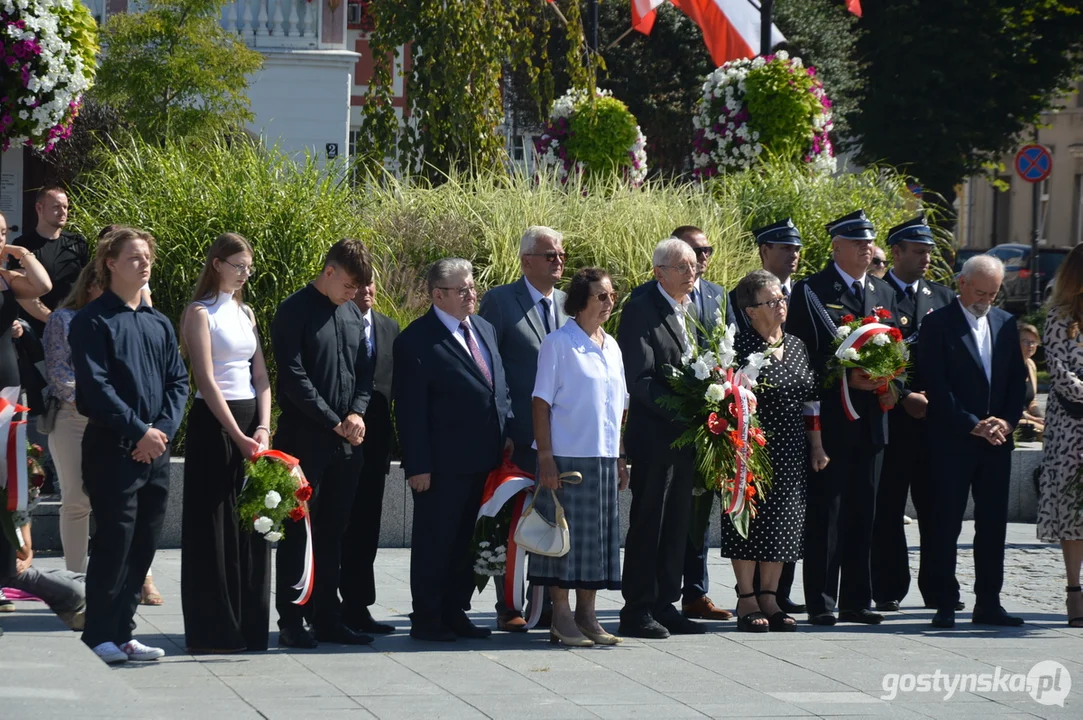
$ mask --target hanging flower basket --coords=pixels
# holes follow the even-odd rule
[[[695,130],[692,157],[695,177],[703,179],[721,173],[744,170],[768,159],[806,163],[815,173],[828,174],[835,171],[836,163],[829,133],[832,127],[831,103],[813,67],[805,67],[799,59],[781,51],[773,55],[727,62],[707,76],[693,121]]]
[[[77,0],[0,0],[0,137],[3,150],[27,145],[49,151],[60,140],[70,136],[72,123],[78,111],[82,97],[92,84],[98,48],[98,26],[87,7]]]
[[[547,125],[535,143],[540,167],[554,167],[561,182],[566,183],[573,173],[584,176],[602,176],[619,173],[635,186],[641,184],[647,176],[646,140],[634,116],[621,101],[614,99],[610,91],[596,90],[593,96],[587,91],[573,89],[554,102]]]

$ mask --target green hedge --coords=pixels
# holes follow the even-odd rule
[[[701,225],[716,250],[708,277],[729,286],[759,264],[749,229],[792,215],[806,240],[800,273],[818,270],[829,256],[830,246],[822,226],[829,220],[863,206],[882,230],[913,216],[916,208],[901,176],[876,170],[815,180],[802,168],[779,166],[726,176],[707,186],[654,181],[634,190],[618,182],[586,192],[519,175],[449,178],[440,185],[406,184],[384,177],[353,188],[341,167],[322,169],[313,159],[297,161],[248,143],[130,145],[106,156],[96,170],[82,176],[72,191],[73,227],[92,239],[103,225],[121,223],[145,228],[159,240],[159,257],[151,279],[156,306],[176,322],[185,306],[209,244],[222,231],[239,232],[253,244],[257,271],[246,291],[265,339],[276,305],[318,273],[325,250],[341,236],[365,239],[372,250],[380,288],[378,308],[405,325],[429,306],[422,283],[427,266],[440,256],[459,255],[475,261],[477,283],[484,289],[519,277],[518,240],[525,226],[545,224],[564,232],[569,270],[590,264],[608,268],[618,288],[626,291],[650,277],[652,248],[677,225]]]

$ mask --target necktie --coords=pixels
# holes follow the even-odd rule
[[[909,300],[912,302],[915,300],[915,293],[914,289],[912,285],[908,285],[905,289],[905,292]]]
[[[790,289],[786,285],[782,285],[781,290],[784,296],[788,298],[790,295]]]
[[[862,284],[856,279],[851,286],[853,290],[855,296],[858,300],[861,305],[864,306],[864,293]]]
[[[547,298],[543,298],[539,301],[543,311],[541,313],[546,335],[552,332],[551,328],[549,310],[549,306],[550,300]]]
[[[370,322],[367,316],[363,318],[363,331],[366,350],[368,357],[372,359],[373,353],[373,347],[370,332]]]
[[[464,321],[460,323],[459,327],[463,334],[472,357],[491,387],[493,383],[492,377],[488,367],[478,345],[474,339],[467,323]]]

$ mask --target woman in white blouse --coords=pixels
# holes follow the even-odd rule
[[[252,247],[241,235],[227,233],[219,236],[210,248],[191,303],[182,317],[182,349],[189,357],[197,393],[188,418],[185,450],[181,584],[186,646],[191,653],[267,650],[270,603],[270,544],[259,536],[241,530],[234,508],[244,480],[244,461],[269,445],[270,399],[269,380],[252,310],[242,302],[243,287],[254,271]]]
[[[620,641],[600,625],[594,608],[597,589],[620,590],[620,545],[618,491],[626,489],[629,478],[621,438],[621,425],[627,397],[622,356],[616,341],[601,328],[612,312],[617,299],[608,273],[595,267],[578,270],[567,289],[565,312],[575,319],[547,336],[539,351],[537,377],[533,395],[533,422],[538,461],[537,477],[539,485],[536,506],[545,518],[554,517],[551,489],[555,491],[565,511],[572,545],[569,553],[562,557],[532,556],[529,577],[532,582],[550,586],[553,604],[550,641],[572,646],[613,645]],[[561,473],[580,472],[583,482],[576,484],[559,478]],[[569,591],[574,589],[577,597],[574,616],[569,603]]]

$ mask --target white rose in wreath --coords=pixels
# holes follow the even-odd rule
[[[711,402],[715,402],[716,403],[721,402],[725,395],[725,391],[722,385],[714,383],[708,386],[708,387],[705,393],[705,399]]]
[[[282,533],[277,531],[269,532],[265,535],[265,540],[269,542],[276,542],[282,539],[283,535]]]
[[[271,490],[266,495],[264,501],[265,507],[269,509],[274,509],[279,505],[282,499],[281,495],[277,491]]]
[[[269,518],[264,516],[259,516],[253,523],[254,529],[261,534],[266,534],[271,530],[274,525],[273,521]]]

